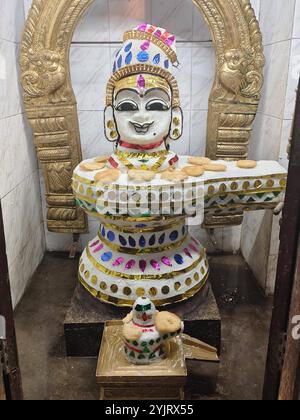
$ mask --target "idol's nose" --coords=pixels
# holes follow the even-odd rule
[[[143,313],[142,317],[143,321],[147,322],[146,321],[148,320],[147,314],[145,313]]]

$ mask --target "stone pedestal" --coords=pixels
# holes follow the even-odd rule
[[[97,357],[99,353],[100,345],[105,324],[108,320],[121,320],[129,313],[129,308],[119,308],[106,304],[102,303],[94,298],[79,284],[76,289],[69,309],[64,322],[67,357]],[[219,311],[212,291],[208,283],[204,292],[187,301],[168,306],[168,311],[176,313],[184,320],[185,326],[185,333],[210,345],[217,348],[220,353],[221,341],[221,320]]]

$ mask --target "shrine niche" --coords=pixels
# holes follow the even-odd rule
[[[48,229],[53,232],[70,233],[81,233],[87,231],[87,220],[83,212],[77,208],[71,185],[73,170],[82,159],[76,101],[71,84],[69,66],[69,51],[74,31],[81,18],[94,0],[34,0],[27,21],[21,48],[20,67],[26,112],[33,130],[38,157],[42,167],[46,185],[47,219]],[[264,62],[262,40],[259,26],[249,0],[194,0],[195,5],[204,16],[211,30],[217,58],[216,74],[209,102],[207,145],[207,156],[213,159],[243,159],[247,157],[249,140],[260,97],[260,93],[263,81],[263,70]],[[218,224],[227,224],[241,222],[240,216],[224,216],[218,219]]]

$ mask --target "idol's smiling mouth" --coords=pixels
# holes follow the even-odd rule
[[[137,123],[131,122],[130,120],[130,124],[134,127],[135,131],[139,134],[147,134],[150,128],[154,123],[154,121],[150,123],[146,123],[142,125]]]

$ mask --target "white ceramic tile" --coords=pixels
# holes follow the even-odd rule
[[[254,212],[250,212],[245,214],[242,230],[241,245],[241,250],[245,259],[251,268],[255,276],[264,291],[266,287],[270,246],[270,242],[272,225],[272,211],[256,211]]]
[[[49,232],[46,223],[44,224],[46,243],[46,250],[50,252],[69,252],[71,246],[73,242],[73,238],[72,234],[65,234]]]
[[[78,25],[74,34],[73,42],[109,42],[109,13],[108,0],[95,0],[92,4],[88,9],[86,13],[82,18],[80,23]]]
[[[291,120],[284,120],[283,123],[282,127],[281,146],[280,150],[279,163],[287,169],[288,169],[289,164],[288,155],[287,151],[289,143],[289,139],[291,135],[292,131],[292,125],[293,121]]]
[[[20,96],[20,90],[18,68],[18,47],[16,44],[6,41],[0,39],[0,119],[6,117],[19,114],[22,110],[22,106]]]
[[[212,239],[209,235],[208,231],[204,229],[199,226],[195,227],[194,226],[190,226],[189,230],[192,235],[195,236],[206,249],[209,254],[213,254],[218,253],[223,249],[223,229],[215,229],[214,234],[214,238]],[[212,242],[216,239],[216,245]]]
[[[9,266],[13,260],[14,261],[21,251],[30,240],[36,229],[42,222],[41,203],[39,177],[38,170],[35,173],[25,179],[21,184],[2,199],[3,216],[5,232],[8,261]]]
[[[192,37],[193,41],[199,41],[203,42],[210,41],[212,40],[212,36],[209,27],[204,18],[201,11],[194,4],[193,15],[193,35]]]
[[[261,4],[261,0],[255,0],[251,0],[251,5],[255,12],[256,17],[259,22],[260,16],[260,10]],[[262,0],[263,1],[265,0]]]
[[[206,150],[206,145],[207,123],[207,111],[191,111],[191,125],[190,148],[190,156],[205,156]]]
[[[239,253],[241,244],[241,238],[242,226],[234,226],[230,227],[227,227],[223,228],[223,245],[222,249],[224,253],[225,252],[236,254]]]
[[[296,97],[296,89],[298,88],[300,73],[300,38],[292,40],[290,60],[289,68],[288,81],[286,96],[284,116],[285,119],[293,119],[295,109]],[[300,26],[300,19],[299,24]]]
[[[110,41],[114,42],[118,42],[122,41],[124,32],[125,32],[139,25],[140,23],[147,22],[151,23],[151,0],[109,0],[109,10],[110,32]]]
[[[152,24],[162,27],[166,29],[170,32],[176,35],[177,40],[183,40],[188,41],[192,40],[193,34],[193,5],[192,1],[188,0],[151,0],[152,4]]]
[[[296,0],[295,11],[294,20],[293,37],[294,38],[300,38],[300,0]]]
[[[80,111],[85,110],[94,110],[96,111],[103,110],[105,106],[105,95],[107,83],[111,75],[110,54],[110,47],[101,45],[73,45],[71,49],[71,55],[70,60],[72,84]]]
[[[23,0],[24,2],[24,7],[25,17],[28,16],[29,11],[31,7],[32,3],[33,0]]]
[[[271,116],[282,118],[283,116],[285,104],[286,91],[288,75],[291,41],[283,42],[268,46],[264,50],[266,59],[265,76],[265,80],[263,89],[261,102],[259,108],[260,112],[264,113]]]
[[[278,260],[278,255],[273,255],[269,257],[268,263],[268,267],[267,280],[266,284],[265,293],[267,296],[272,295],[274,294],[276,281],[277,268]]]
[[[186,46],[180,45],[177,49],[178,60],[180,64],[179,68],[172,67],[171,71],[174,76],[178,82],[180,94],[181,105],[183,109],[190,109],[191,105],[191,82],[192,60],[192,48],[186,44]]]
[[[24,247],[9,267],[9,271],[11,290],[12,294],[13,306],[15,308],[21,299],[31,279],[42,259],[44,255],[45,247],[45,242],[43,224],[41,224],[36,226],[35,230],[32,234],[28,243]]]
[[[199,43],[194,46],[192,53],[192,92],[191,109],[196,110],[208,110],[208,101],[212,86],[215,75],[215,52],[212,44],[208,43]]]
[[[21,34],[23,30],[24,26],[24,10],[22,0],[1,0],[0,9],[0,38],[13,42],[20,42],[21,38]]]
[[[271,236],[271,240],[270,255],[273,256],[277,256],[279,252],[280,238],[280,222],[282,218],[282,214],[278,215],[280,216],[274,216],[273,219]]]
[[[291,39],[292,35],[293,24],[295,5],[295,0],[288,0],[284,1],[280,0],[264,0],[261,2],[260,17],[260,23],[264,38],[264,44],[267,45],[274,44],[274,43]]]
[[[103,122],[104,116],[102,111],[98,112],[94,111],[82,111],[78,113],[79,119],[79,123],[81,139],[81,143],[83,155],[83,158],[86,159],[102,155],[110,154],[113,152],[114,144],[107,141],[104,134],[104,124]]]
[[[24,181],[24,179],[37,170],[37,161],[35,149],[33,142],[31,131],[25,116],[21,114],[16,116],[11,117],[0,120],[0,135],[1,139],[0,144],[1,168],[0,173],[0,197],[3,197],[18,185]]]
[[[261,160],[278,160],[280,151],[281,137],[282,123],[281,119],[272,117],[258,113],[254,123],[252,135],[250,140],[249,155],[250,159]]]

